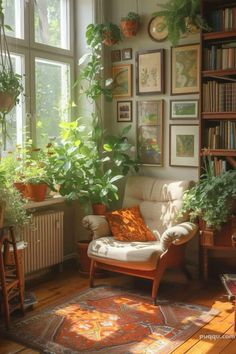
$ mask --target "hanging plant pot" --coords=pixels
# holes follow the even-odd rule
[[[109,47],[116,44],[117,42],[118,44],[118,40],[114,38],[113,37],[112,32],[106,31],[104,31],[103,36],[104,39],[103,39],[102,43],[107,46]]]
[[[95,215],[105,215],[106,211],[106,206],[104,204],[100,203],[95,203],[93,204],[92,205],[93,214]]]
[[[0,92],[0,112],[3,113],[9,113],[14,106],[15,104],[15,98],[12,94],[5,92]]]
[[[25,185],[27,186],[26,187],[27,197],[32,200],[36,202],[40,202],[45,200],[45,198],[48,186],[44,183],[34,184],[29,183]]]
[[[135,20],[121,20],[120,25],[122,33],[126,38],[130,38],[135,37],[138,31],[139,26],[139,22]]]

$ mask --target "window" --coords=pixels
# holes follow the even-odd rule
[[[69,26],[68,1],[66,0],[35,0],[34,16],[35,42],[36,42],[65,49],[69,49],[69,37],[68,35],[69,31],[68,24]]]
[[[12,149],[17,144],[21,144],[23,140],[23,130],[26,130],[29,137],[33,139],[34,143],[37,147],[43,147],[48,141],[50,137],[57,137],[59,132],[58,124],[61,120],[66,121],[70,119],[70,114],[69,103],[71,100],[71,84],[73,81],[74,64],[73,51],[70,46],[72,29],[71,15],[73,0],[4,0],[5,24],[10,25],[13,30],[6,32],[10,39],[8,41],[14,68],[17,73],[21,74],[25,85],[25,92],[20,99],[20,103],[8,114],[7,121],[8,135],[6,145],[8,149]],[[34,37],[28,35],[34,33]],[[30,18],[34,19],[31,21],[27,20]],[[24,27],[26,36],[24,36]]]
[[[12,37],[22,39],[24,38],[24,31],[23,27],[24,21],[24,0],[3,0],[3,5],[5,16],[5,24],[9,25],[11,27],[12,31],[8,30],[9,29],[6,30],[6,34]]]

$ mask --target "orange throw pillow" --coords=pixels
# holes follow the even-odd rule
[[[152,233],[147,227],[144,222],[144,221],[140,212],[139,205],[134,207],[121,209],[106,213],[106,217],[108,221],[113,235],[116,240],[121,241],[137,241],[142,242],[151,241],[155,241],[156,237]]]

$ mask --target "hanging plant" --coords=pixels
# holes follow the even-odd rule
[[[23,92],[23,88],[21,80],[21,76],[15,73],[14,72],[9,50],[6,38],[5,28],[12,30],[9,26],[4,24],[4,16],[3,11],[2,0],[0,0],[0,123],[2,126],[2,130],[3,144],[5,149],[6,143],[6,138],[7,134],[6,127],[6,116],[11,110],[19,101],[19,95]]]
[[[136,13],[132,12],[129,12],[127,16],[122,17],[121,20],[120,25],[122,33],[125,36],[123,37],[130,38],[136,36],[137,32],[138,32],[140,20],[140,16]]]

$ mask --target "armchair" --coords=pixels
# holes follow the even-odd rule
[[[123,207],[126,208],[139,205],[141,213],[146,224],[156,237],[156,241],[142,242],[123,242],[115,240],[111,233],[108,222],[106,220],[105,216],[91,215],[84,217],[82,222],[84,227],[92,232],[93,238],[89,245],[88,255],[91,259],[90,278],[90,287],[93,287],[95,271],[97,268],[150,279],[153,281],[152,290],[152,298],[155,305],[160,281],[165,269],[172,267],[180,267],[185,269],[185,264],[184,255],[186,243],[197,233],[197,226],[188,221],[188,215],[177,218],[182,202],[183,193],[192,186],[193,182],[189,181],[184,181],[162,180],[155,178],[143,176],[130,176],[127,180],[123,203]]]

